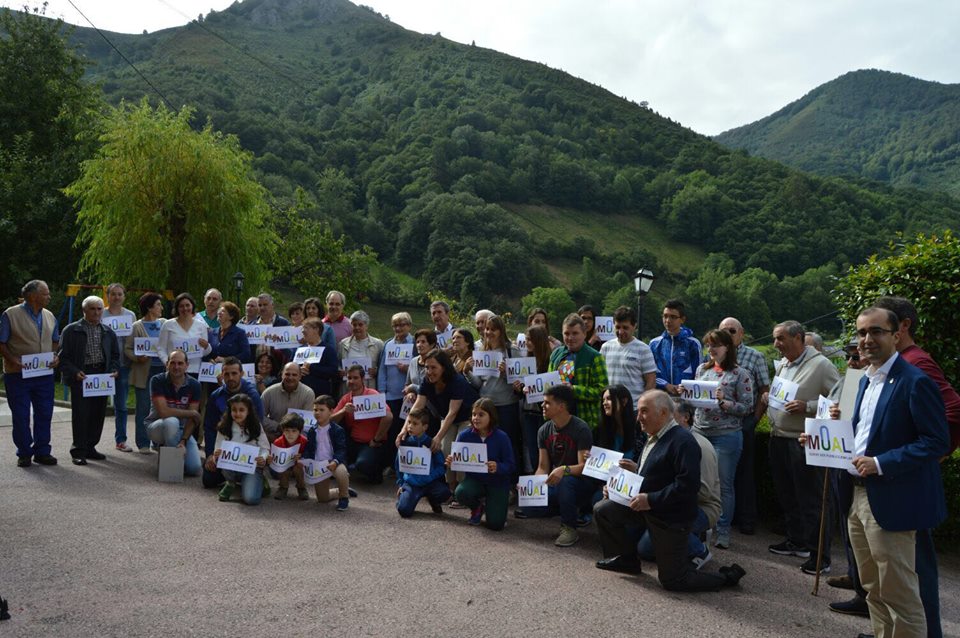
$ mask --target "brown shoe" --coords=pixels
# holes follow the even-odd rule
[[[832,576],[827,579],[827,584],[832,587],[841,589],[852,590],[854,589],[852,580],[849,575],[844,575],[840,576]]]

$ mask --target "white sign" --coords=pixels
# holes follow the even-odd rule
[[[386,350],[385,357],[385,365],[391,366],[395,366],[399,364],[403,364],[408,365],[413,358],[414,350],[414,343],[408,343],[404,344],[394,343]]]
[[[456,471],[474,473],[488,473],[487,462],[487,447],[486,443],[453,442],[451,450],[452,463],[449,469]]]
[[[243,372],[243,378],[255,383],[255,364],[251,363],[245,363],[241,364]]]
[[[267,344],[280,349],[291,349],[296,348],[303,337],[303,331],[302,327],[286,326],[269,326],[266,328],[265,341]]]
[[[304,410],[289,408],[288,407],[287,414],[293,413],[298,414],[304,419],[304,425],[303,434],[306,435],[309,430],[318,426],[318,424],[312,411],[308,410]]]
[[[499,363],[504,359],[502,351],[474,351],[473,356],[473,375],[476,377],[494,377],[499,376]]]
[[[535,475],[520,476],[517,488],[518,498],[518,507],[548,506],[548,487],[546,484],[547,474]]]
[[[619,468],[619,462],[624,457],[622,453],[596,446],[592,446],[585,464],[582,474],[588,476],[605,481],[609,478],[610,473]]]
[[[288,448],[282,448],[272,443],[271,448],[271,459],[270,468],[279,473],[284,472],[292,467],[296,462],[293,457],[299,452],[300,444],[295,444]]]
[[[818,398],[818,402],[816,416],[817,419],[831,419],[829,411],[832,403],[827,397],[820,395]]]
[[[854,456],[854,434],[851,420],[814,419],[805,418],[805,431],[807,438],[805,449],[806,464],[811,466],[826,467],[848,470],[853,468],[852,460]]]
[[[173,341],[172,345],[174,350],[181,350],[187,355],[188,359],[200,359],[203,355],[202,350],[199,345],[199,338],[188,338],[186,339],[180,339]]]
[[[147,356],[155,358],[159,358],[159,338],[147,337],[134,337],[134,354],[137,356]]]
[[[785,412],[785,405],[795,399],[800,386],[797,383],[775,376],[771,383],[768,398],[768,404],[770,408],[780,411]]]
[[[201,361],[199,370],[198,381],[205,383],[219,383],[219,377],[222,371],[222,363],[212,362],[205,362]]]
[[[352,365],[358,365],[363,366],[365,378],[370,378],[369,373],[369,368],[373,365],[370,356],[356,356],[354,357],[347,357],[341,361],[341,369],[347,371]]]
[[[865,374],[865,369],[857,369],[847,368],[843,383],[840,402],[840,408],[841,418],[852,420],[856,399],[858,393],[860,381]]]
[[[437,342],[439,349],[445,349],[449,346],[452,339],[453,333],[453,327],[449,327],[445,332],[436,334]]]
[[[385,394],[381,393],[364,395],[353,396],[352,401],[354,408],[353,419],[357,420],[383,417],[387,415],[387,404]]]
[[[55,355],[54,351],[45,353],[30,354],[21,356],[21,369],[22,379],[53,375],[54,369],[53,362]]]
[[[303,466],[304,472],[304,479],[306,484],[313,485],[325,480],[331,478],[332,474],[329,469],[329,464],[333,461],[327,460],[318,460],[306,459],[300,458],[299,463]]]
[[[321,346],[305,346],[297,348],[292,361],[298,365],[307,364],[320,363],[325,347]]]
[[[398,461],[400,472],[414,475],[429,475],[431,467],[431,451],[429,447],[400,446],[398,449]]]
[[[522,382],[524,377],[537,374],[537,365],[535,357],[521,357],[517,358],[506,358],[506,370],[507,380],[510,384],[518,380]]]
[[[240,327],[245,331],[249,345],[265,345],[266,329],[270,326],[266,326],[258,324],[240,324]]]
[[[600,340],[605,342],[614,339],[616,336],[614,326],[614,320],[612,316],[596,316],[594,324],[595,333],[599,338]]]
[[[415,399],[411,399],[408,395],[404,400],[401,407],[399,418],[404,420],[408,416],[415,402]]]
[[[562,384],[558,370],[544,373],[533,375],[528,375],[523,378],[523,382],[526,392],[527,401],[530,403],[542,402],[544,398],[544,392],[551,387]]]
[[[255,473],[256,467],[256,460],[260,453],[260,448],[255,445],[251,445],[230,441],[223,441],[220,448],[221,453],[217,459],[216,467],[245,474],[251,474]]]
[[[641,492],[643,477],[634,473],[621,469],[618,471],[611,473],[607,482],[608,497],[612,501],[622,505],[629,506],[630,501]]]
[[[697,408],[718,408],[717,391],[719,387],[719,382],[704,381],[696,380],[681,380],[681,399],[686,403]]]
[[[82,397],[98,397],[113,396],[116,391],[115,378],[110,374],[88,374],[82,381]]]
[[[525,334],[521,332],[517,334],[516,340],[516,344],[517,348],[522,350],[526,348],[526,338]]]
[[[125,337],[131,335],[132,333],[134,319],[129,315],[125,313],[118,316],[109,315],[104,311],[101,322],[115,332],[118,337]]]

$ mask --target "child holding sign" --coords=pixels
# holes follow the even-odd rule
[[[337,484],[337,488],[330,488],[330,477],[315,484],[315,492],[318,503],[326,503],[337,498],[337,511],[346,511],[349,506],[349,497],[357,494],[349,488],[349,473],[347,467],[347,445],[346,434],[343,428],[332,420],[333,410],[338,403],[329,395],[321,395],[315,399],[313,409],[317,427],[310,430],[307,436],[307,443],[303,457],[328,463],[327,467]]]
[[[399,461],[396,462],[397,480],[397,509],[401,517],[408,518],[412,516],[420,499],[426,496],[434,513],[442,514],[442,504],[450,498],[451,494],[445,478],[445,467],[443,453],[438,451],[432,454],[429,475],[417,475],[400,471]],[[425,433],[429,424],[429,413],[424,409],[417,408],[412,410],[407,417],[406,436],[401,443],[402,446],[430,448],[433,439]]]
[[[263,490],[263,469],[270,450],[270,444],[262,429],[251,399],[245,394],[236,394],[227,401],[228,412],[225,412],[217,428],[216,448],[212,456],[207,459],[207,469],[212,472],[217,470],[216,459],[221,455],[223,442],[235,441],[260,447],[260,453],[256,460],[256,471],[251,474],[243,474],[234,470],[220,469],[226,481],[219,494],[219,501],[229,501],[236,486],[240,483],[243,502],[248,505],[256,505],[260,503]]]
[[[493,531],[502,531],[506,521],[512,475],[515,469],[514,450],[506,433],[497,427],[498,421],[497,409],[491,398],[483,397],[475,402],[472,409],[471,428],[462,432],[457,438],[457,442],[474,443],[485,443],[487,447],[487,474],[467,473],[456,489],[455,501],[472,509],[468,524],[479,525],[486,511],[486,526]],[[445,460],[448,468],[452,462],[452,455]]]
[[[285,450],[290,450],[296,446],[296,451],[289,456],[293,463],[290,467],[280,473],[271,467],[270,472],[273,477],[279,480],[279,487],[274,497],[278,500],[284,500],[287,496],[290,478],[291,474],[295,479],[298,497],[299,500],[308,500],[309,496],[305,485],[302,466],[298,463],[307,446],[308,440],[302,433],[304,426],[304,418],[297,413],[287,413],[280,421],[281,435],[274,440],[273,446]],[[275,459],[272,451],[267,463],[273,463]]]

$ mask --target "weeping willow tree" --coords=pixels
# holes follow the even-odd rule
[[[154,110],[145,99],[136,105],[123,103],[109,113],[98,154],[83,163],[80,177],[64,191],[76,200],[78,228],[76,243],[84,252],[80,262],[81,275],[90,275],[97,281],[121,281],[128,286],[200,293],[209,286],[226,287],[237,270],[243,272],[250,290],[266,284],[278,239],[267,222],[266,190],[252,177],[251,154],[241,148],[236,137],[215,132],[209,124],[198,132],[189,125],[193,112],[187,106],[176,113],[161,105]]]

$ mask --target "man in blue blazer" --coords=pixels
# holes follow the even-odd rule
[[[949,451],[949,438],[944,405],[936,386],[924,373],[899,357],[896,350],[899,323],[895,314],[885,309],[870,307],[857,317],[857,332],[860,348],[870,365],[860,385],[853,413],[855,435],[853,469],[843,476],[843,493],[850,501],[848,524],[851,542],[858,565],[876,637],[900,636],[922,638],[927,637],[927,624],[921,599],[917,569],[916,535],[937,526],[946,516],[946,506],[938,459]]]

